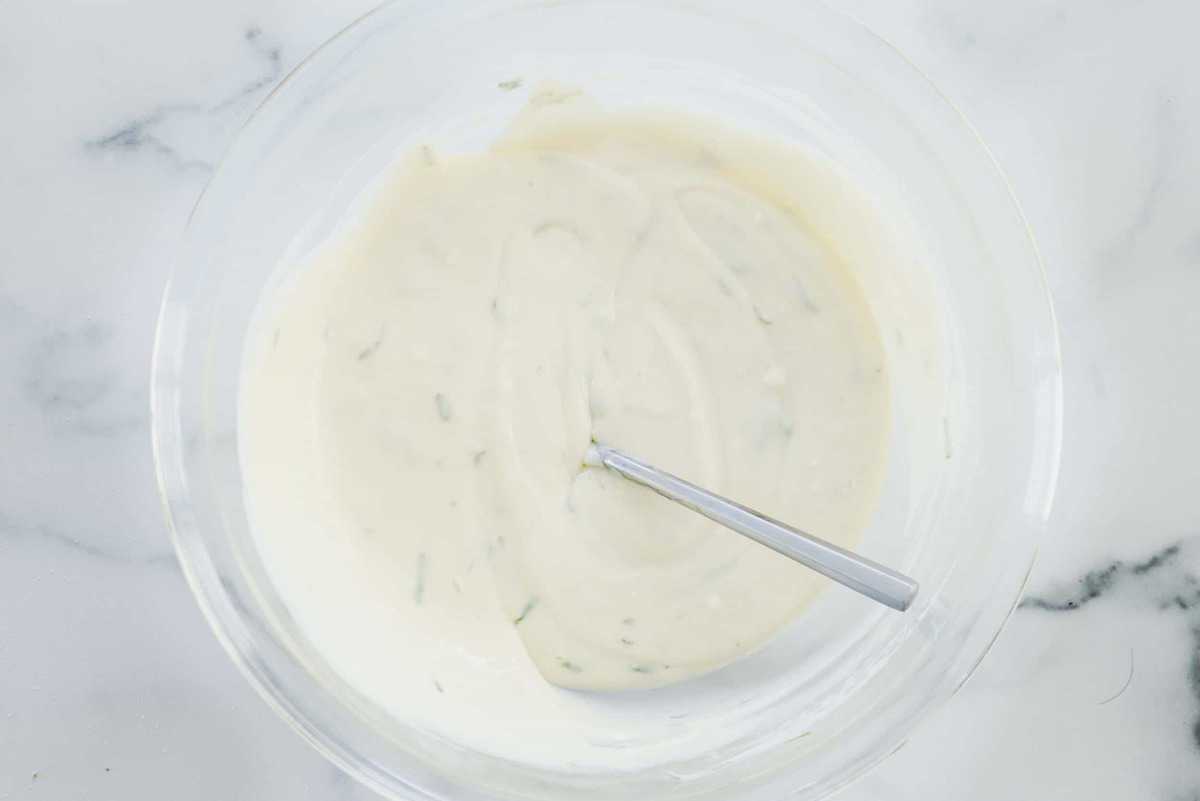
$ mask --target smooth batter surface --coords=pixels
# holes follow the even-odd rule
[[[589,759],[600,740],[627,735],[631,718],[619,696],[572,693],[559,688],[615,690],[656,687],[712,670],[755,650],[800,612],[826,582],[814,573],[600,469],[582,466],[593,437],[835,542],[851,547],[872,510],[886,444],[889,394],[876,327],[835,243],[871,220],[830,213],[804,175],[833,178],[803,153],[682,116],[602,113],[580,99],[554,95],[535,100],[507,137],[483,154],[446,155],[426,146],[407,156],[378,188],[362,215],[276,298],[250,350],[243,385],[241,444],[256,539],[272,579],[306,637],[350,686],[406,722],[518,760]]]

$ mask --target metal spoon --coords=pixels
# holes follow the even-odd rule
[[[647,488],[796,561],[863,595],[899,611],[907,610],[917,593],[919,585],[916,581],[891,569],[759,513],[652,466],[613,448],[593,443],[586,452],[584,463],[591,466],[605,466],[626,478]]]

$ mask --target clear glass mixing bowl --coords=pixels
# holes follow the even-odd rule
[[[812,799],[833,791],[895,750],[922,716],[957,690],[982,658],[1019,598],[1047,517],[1058,462],[1061,409],[1059,359],[1052,311],[1034,245],[1001,173],[968,123],[904,58],[861,26],[817,4],[747,0],[564,1],[458,0],[436,3],[405,0],[382,7],[339,34],[291,73],[246,125],[194,210],[162,308],[154,359],[153,434],[160,482],[181,564],[216,633],[262,696],[327,757],[386,796],[407,799]],[[719,117],[824,154],[869,194],[887,223],[898,246],[892,263],[860,265],[860,279],[885,338],[894,398],[891,459],[880,506],[861,546],[866,554],[918,577],[923,592],[907,615],[888,612],[834,589],[764,651],[719,673],[719,686],[747,691],[723,746],[651,766],[584,771],[517,764],[425,735],[359,697],[325,666],[272,588],[249,531],[238,454],[238,383],[246,336],[258,303],[332,230],[371,180],[407,145],[430,140],[450,148],[483,147],[544,80],[581,88],[610,108],[659,107]],[[702,681],[673,691],[698,703],[714,684]]]

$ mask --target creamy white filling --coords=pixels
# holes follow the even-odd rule
[[[800,150],[727,131],[709,121],[657,114],[605,114],[574,100],[532,105],[508,136],[486,153],[445,156],[426,146],[404,159],[379,187],[361,217],[306,265],[259,328],[243,380],[240,442],[257,545],[278,590],[306,637],[352,687],[405,722],[517,760],[598,762],[605,740],[629,736],[636,717],[620,699],[559,689],[619,690],[656,687],[710,671],[753,651],[798,614],[826,582],[812,572],[584,461],[589,442],[600,440],[844,546],[853,546],[874,505],[888,435],[888,393],[883,352],[871,314],[835,243],[874,224],[862,205],[830,210],[820,191],[838,178]]]

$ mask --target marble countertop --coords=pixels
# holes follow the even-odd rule
[[[148,434],[147,391],[152,330],[175,239],[219,155],[256,102],[307,52],[370,7],[374,0],[105,0],[10,0],[0,5],[0,547],[0,799],[222,800],[374,798],[316,754],[262,703],[230,663],[203,621],[174,559],[156,498]],[[899,46],[968,113],[1010,176],[1043,252],[1062,330],[1066,393],[1064,459],[1051,528],[1026,599],[977,675],[887,763],[838,797],[847,801],[927,799],[1194,799],[1200,797],[1200,503],[1200,374],[1200,62],[1195,41],[1200,5],[1182,0],[1029,0],[969,5],[948,0],[841,0],[840,5]]]

